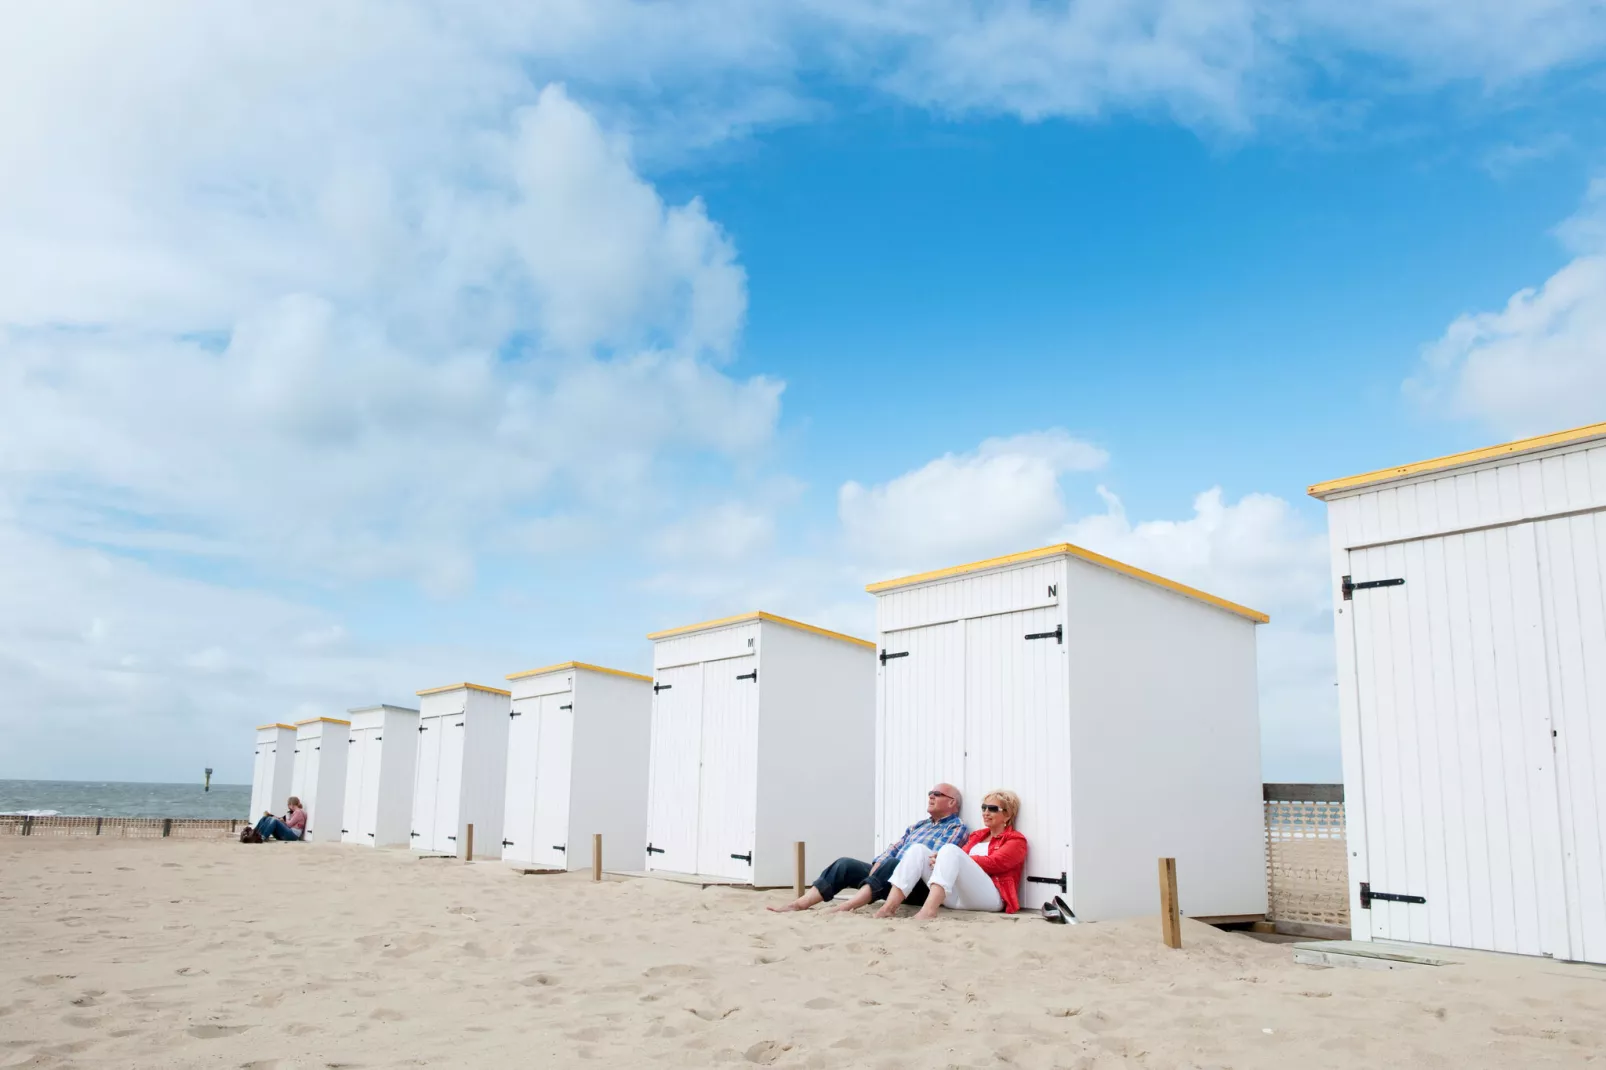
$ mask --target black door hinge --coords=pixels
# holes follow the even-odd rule
[[[349,832],[349,830],[344,828],[340,830],[342,834],[345,834]]]
[[[572,710],[573,708],[572,704],[567,704],[559,707],[559,710]]]
[[[661,691],[671,689],[673,685],[655,683],[653,689],[654,693],[656,694]]]
[[[455,721],[454,726],[458,727],[462,727],[464,724],[464,722],[456,722]]]
[[[1063,872],[1057,878],[1053,877],[1028,876],[1026,881],[1034,883],[1057,885],[1062,893],[1068,891],[1067,873]]]
[[[752,854],[750,852],[746,854],[731,854],[730,857],[734,860],[740,860],[745,862],[750,866],[752,863]]]
[[[421,725],[417,728],[418,732],[423,732],[428,730],[428,726]]]
[[[889,653],[883,649],[878,657],[883,667],[888,660],[900,658],[909,657],[909,651]]]
[[[1031,633],[1024,636],[1025,640],[1055,639],[1059,644],[1063,645],[1063,624],[1057,626],[1052,632]]]
[[[1421,896],[1372,891],[1369,882],[1360,882],[1360,904],[1363,909],[1370,909],[1372,901],[1376,900],[1412,904],[1426,904],[1426,899]]]
[[[458,838],[455,836],[448,836],[447,839],[455,842]]]
[[[371,833],[366,833],[367,836],[371,838],[375,836],[375,833],[369,832]]]
[[[1341,588],[1343,600],[1352,600],[1353,592],[1359,590],[1397,586],[1405,585],[1405,578],[1399,578],[1354,582],[1351,576],[1347,575],[1342,577]]]
[[[421,835],[415,831],[410,832],[410,837],[415,838],[419,837]]]
[[[509,718],[516,717],[522,715],[522,711],[512,710],[509,714]]]
[[[566,853],[566,845],[552,845],[552,849],[562,852]]]
[[[739,674],[735,677],[738,681],[743,680],[751,680],[756,683],[758,679],[758,672],[755,668],[752,672],[745,674]]]
[[[500,844],[505,847],[514,845],[514,841],[503,839]]]
[[[650,842],[646,847],[646,853],[651,854],[656,853],[660,854],[665,853],[665,849],[655,848]]]

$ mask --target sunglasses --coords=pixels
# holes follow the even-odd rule
[[[953,801],[953,797],[942,792],[934,790],[928,791],[928,798],[944,798]]]
[[[1002,813],[1005,807],[995,804],[987,804],[983,803],[980,808],[983,812],[992,813]]]

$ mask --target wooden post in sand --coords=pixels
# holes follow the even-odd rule
[[[795,841],[795,869],[794,890],[796,898],[801,898],[805,893],[806,882],[805,877],[805,841]]]
[[[1162,932],[1164,942],[1169,948],[1178,949],[1182,946],[1179,908],[1178,902],[1175,858],[1159,858],[1158,867]]]
[[[468,823],[466,827],[466,839],[465,862],[471,862],[473,858],[474,830],[474,824]]]
[[[602,878],[602,834],[593,834],[592,841],[592,872],[591,876],[592,882],[600,882]]]

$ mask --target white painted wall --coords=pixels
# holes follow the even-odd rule
[[[755,835],[753,877],[760,886],[791,886],[794,874],[794,842],[805,842],[808,880],[841,855],[866,859],[874,853],[875,652],[869,648],[764,621],[759,689]]]
[[[1257,698],[1255,624],[1249,620],[1072,557],[1066,561],[1067,646],[1070,660],[1071,795],[1074,910],[1091,921],[1158,911],[1157,859],[1176,857],[1180,908],[1191,917],[1263,914],[1267,908]]]
[[[466,691],[466,724],[462,755],[461,794],[462,802],[457,824],[457,846],[463,847],[467,823],[475,824],[474,857],[488,859],[500,858],[506,779],[506,752],[510,702],[507,693],[471,689]]]
[[[344,842],[376,847],[407,846],[410,842],[412,804],[419,737],[417,709],[382,705],[348,710],[350,720],[346,799],[343,816]]]
[[[459,853],[466,848],[466,825],[475,824],[474,858],[500,858],[506,782],[509,697],[505,690],[456,688],[421,695],[417,770],[412,811],[412,848],[422,851]]]
[[[1606,446],[1599,439],[1375,485],[1329,498],[1350,865],[1352,928],[1357,939],[1397,939],[1606,962],[1606,793],[1599,784],[1606,762]],[[1357,580],[1404,579],[1403,585],[1357,590],[1348,602],[1337,591],[1345,574]],[[1423,904],[1374,900],[1369,910],[1361,906],[1361,882],[1380,892],[1421,896]]]
[[[249,818],[254,823],[266,813],[281,815],[285,812],[287,799],[290,794],[293,777],[296,732],[293,727],[279,724],[258,726],[255,732],[252,791]]]
[[[298,723],[295,744],[295,763],[291,793],[299,797],[307,813],[305,839],[311,842],[338,842],[342,837],[349,745],[349,722],[340,719],[319,718]]]
[[[577,669],[573,763],[570,794],[569,869],[589,868],[592,834],[603,834],[603,868],[614,871],[630,871],[641,867],[646,835],[648,760],[652,698],[651,682]]]

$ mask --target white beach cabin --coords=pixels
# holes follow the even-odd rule
[[[648,747],[653,678],[579,662],[569,662],[510,675],[511,701],[507,747],[507,776],[501,848],[503,860],[520,866],[556,870],[589,868],[593,834],[603,835],[604,868],[629,871],[639,864],[646,833]]]
[[[261,818],[265,812],[280,816],[285,813],[293,777],[296,728],[292,725],[281,723],[257,725],[249,819],[254,822]]]
[[[1267,905],[1256,673],[1256,626],[1269,619],[1263,614],[1071,545],[1064,544],[871,585],[879,635],[876,740],[876,850],[880,850],[922,814],[926,790],[942,780],[961,788],[966,824],[980,827],[980,805],[987,790],[1012,789],[1023,801],[1017,825],[1030,850],[1020,894],[1022,910],[1033,910],[1058,893],[1081,919],[1091,922],[1158,911],[1157,859],[1176,857],[1180,907],[1191,918],[1263,918]]]
[[[467,824],[475,824],[474,857],[490,859],[500,858],[506,777],[510,692],[466,682],[417,692],[421,700],[416,771],[410,835],[413,850],[455,854],[466,848],[464,834]]]
[[[811,875],[840,855],[866,856],[872,837],[874,691],[875,650],[872,643],[762,612],[653,633],[655,665],[645,869],[699,875],[762,887],[791,886],[795,867],[794,841],[804,841]]]
[[[321,717],[296,722],[295,759],[290,794],[298,796],[307,813],[306,840],[317,842],[338,842],[341,837],[347,774],[349,722],[341,719]]]
[[[419,732],[419,710],[388,705],[350,709],[349,752],[343,820],[342,841],[374,847],[408,846],[411,841],[412,796],[415,782]]]
[[[1606,423],[1314,485],[1309,492],[1329,505],[1353,938],[1397,940],[1606,963]]]

